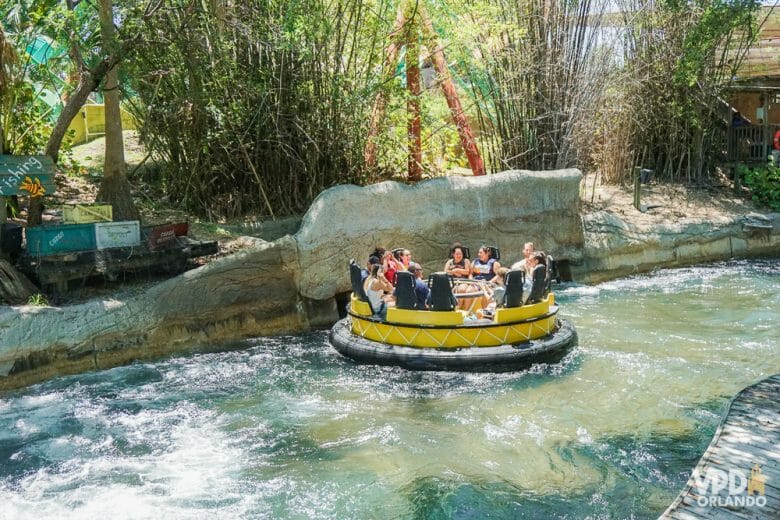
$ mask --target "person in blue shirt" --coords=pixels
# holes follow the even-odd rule
[[[417,301],[417,310],[425,310],[428,308],[427,301],[430,293],[430,289],[422,279],[423,274],[421,265],[412,261],[407,270],[415,276],[415,293]]]

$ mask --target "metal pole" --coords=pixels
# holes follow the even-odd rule
[[[769,112],[769,92],[762,92],[763,112],[763,140],[763,152],[762,163],[766,165],[770,149],[769,142],[769,124],[768,120]]]

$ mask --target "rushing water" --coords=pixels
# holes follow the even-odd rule
[[[743,387],[780,370],[780,260],[730,263],[659,272],[589,287],[569,286],[556,290],[565,315],[576,323],[581,343],[561,363],[508,374],[415,373],[400,369],[353,365],[328,346],[326,332],[253,341],[225,352],[196,354],[53,380],[0,397],[0,518],[339,518],[656,518],[674,498],[709,441],[731,396]]]

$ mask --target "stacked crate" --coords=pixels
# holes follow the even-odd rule
[[[123,247],[134,247],[140,245],[140,222],[133,221],[112,222],[112,207],[108,205],[78,205],[63,207],[63,224],[27,228],[27,254],[33,256],[48,256],[80,251],[89,251]]]

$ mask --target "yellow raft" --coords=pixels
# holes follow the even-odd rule
[[[331,331],[330,342],[340,353],[361,363],[395,365],[418,370],[502,371],[524,368],[536,363],[559,361],[577,341],[577,334],[571,323],[558,317],[553,293],[549,293],[542,302],[518,307],[497,309],[492,319],[469,319],[469,314],[463,310],[444,311],[412,310],[389,308],[385,320],[373,316],[368,302],[361,301],[353,294],[347,310],[347,317],[336,324]]]

